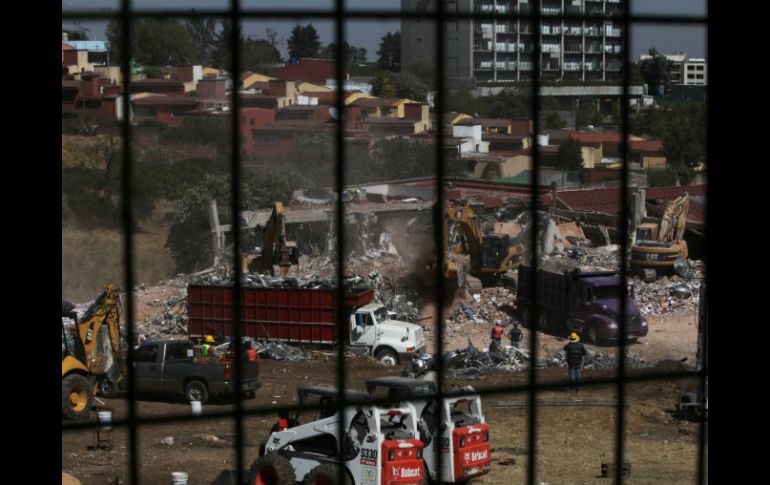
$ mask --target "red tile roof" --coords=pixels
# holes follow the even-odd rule
[[[569,133],[569,137],[582,143],[619,143],[622,137],[620,133],[590,133],[573,131]]]
[[[662,141],[657,139],[653,139],[651,140],[631,140],[629,143],[629,151],[655,152],[662,152]]]
[[[531,132],[530,131],[531,120],[527,119],[511,119],[511,135],[518,135],[524,137],[530,136]]]
[[[195,98],[187,96],[149,96],[132,100],[132,104],[143,105],[183,105],[194,106],[198,104],[198,100]]]
[[[317,84],[324,85],[327,79],[336,79],[336,65],[334,60],[324,59],[307,59],[303,58],[297,63],[275,68],[271,70],[271,76],[281,79],[291,81],[299,80]],[[348,75],[346,70],[344,71],[345,79]]]

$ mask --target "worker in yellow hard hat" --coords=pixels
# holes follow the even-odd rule
[[[208,357],[208,353],[211,346],[216,343],[215,339],[211,335],[207,335],[204,339],[204,343],[200,345],[201,353],[201,357]]]
[[[569,342],[565,345],[564,349],[569,370],[570,390],[574,392],[578,392],[583,358],[587,353],[587,352],[583,344],[579,342],[579,337],[577,333],[571,332],[568,338]]]

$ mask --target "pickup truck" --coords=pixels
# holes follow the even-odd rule
[[[206,402],[211,396],[234,395],[240,391],[250,398],[254,397],[256,391],[260,386],[258,362],[250,362],[244,359],[241,367],[243,374],[241,390],[236,389],[233,370],[235,363],[231,360],[203,359],[195,357],[193,342],[176,340],[162,340],[145,343],[134,351],[134,368],[136,392],[146,394],[160,394],[184,396],[187,401],[195,401]]]
[[[620,338],[620,314],[622,282],[617,272],[582,272],[575,270],[561,274],[544,271],[537,271],[537,302],[532,301],[529,279],[532,269],[526,265],[519,268],[516,303],[519,315],[525,324],[540,331],[561,332],[576,332],[585,337],[590,343],[617,342]],[[631,298],[627,298],[625,303],[626,317],[626,340],[648,335],[648,325]],[[539,310],[538,322],[532,322],[533,308],[536,304]]]

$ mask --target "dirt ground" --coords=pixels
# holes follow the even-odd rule
[[[626,416],[626,462],[631,463],[630,485],[692,483],[697,465],[699,423],[676,421],[673,416],[677,382],[656,382],[631,384],[626,389],[629,405]],[[609,407],[539,407],[537,418],[537,483],[556,484],[604,484],[610,481],[599,477],[601,464],[611,462],[614,457],[616,409]],[[229,444],[234,438],[235,419],[215,419],[169,424],[146,425],[139,428],[139,467],[141,483],[169,484],[171,471],[187,471],[192,485],[234,483],[230,477],[235,468],[235,449]],[[525,483],[528,455],[527,409],[522,408],[494,408],[496,401],[527,399],[525,394],[500,394],[483,398],[483,409],[491,430],[492,468],[489,474],[472,482],[480,484]],[[62,469],[89,485],[127,483],[128,471],[127,430],[115,428],[112,435],[115,447],[110,451],[88,449],[93,443],[93,431],[67,431],[62,434]],[[263,388],[258,391],[256,399],[245,401],[247,410],[257,406],[284,405],[296,402],[296,388],[303,385],[336,384],[335,361],[331,359],[299,363],[261,360]],[[277,417],[272,414],[246,417],[244,423],[245,440],[244,459],[247,466],[257,457],[257,444],[267,436]],[[363,389],[365,380],[374,375],[397,374],[399,369],[382,367],[369,358],[352,358],[347,367],[349,388]],[[550,401],[611,400],[617,396],[615,385],[583,389],[577,396],[560,389],[539,393],[537,398]],[[451,379],[449,385],[472,385],[478,389],[526,383],[528,372],[511,373],[499,372],[470,380]],[[140,416],[190,415],[189,404],[139,400],[137,407]],[[539,371],[538,381],[566,380],[566,368],[547,368]],[[104,400],[118,419],[127,417],[126,401],[119,399]],[[204,405],[204,414],[234,410],[233,403],[221,403]],[[612,372],[584,370],[584,378],[607,376]],[[170,435],[177,442],[169,447],[160,442]]]

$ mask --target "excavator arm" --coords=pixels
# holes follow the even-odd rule
[[[284,214],[284,208],[282,202],[275,202],[274,209],[264,228],[262,245],[263,249],[260,261],[260,271],[274,276],[274,265],[278,265],[285,273],[294,265],[298,264],[298,252],[296,242],[287,240],[286,234]]]
[[[78,324],[78,334],[85,350],[85,365],[93,375],[106,375],[113,383],[118,384],[125,376],[125,371],[122,360],[122,347],[119,322],[120,318],[120,303],[118,291],[114,284],[106,284],[103,292],[85,313]]]
[[[480,228],[475,213],[472,208],[460,206],[451,206],[447,208],[445,220],[458,223],[463,237],[462,246],[462,252],[470,254],[474,260],[480,253],[482,237]]]
[[[684,234],[689,206],[689,194],[685,193],[684,195],[678,197],[670,204],[666,208],[662,217],[658,236],[658,240],[662,242],[669,242],[681,240]]]

